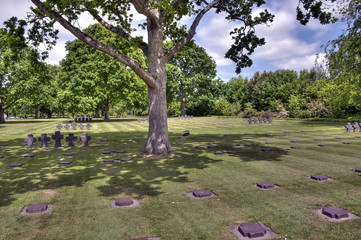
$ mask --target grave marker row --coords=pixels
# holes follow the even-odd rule
[[[62,147],[62,145],[61,140],[64,139],[64,135],[60,135],[60,131],[56,131],[54,135],[51,136],[51,139],[55,140],[54,148],[55,147]],[[47,134],[42,134],[38,139],[39,142],[41,142],[41,148],[47,148],[48,146],[48,142],[50,141],[50,137],[47,137]],[[77,141],[77,137],[73,135],[75,134],[73,133],[69,133],[69,136],[65,139],[68,143],[68,147],[75,147],[75,142]],[[28,136],[25,140],[28,149],[34,148],[34,142],[36,142],[36,138],[34,138],[32,134],[28,134]],[[79,137],[79,140],[82,141],[82,147],[89,146],[89,142],[87,141],[91,140],[91,136],[88,136],[87,133],[83,133],[83,135]]]

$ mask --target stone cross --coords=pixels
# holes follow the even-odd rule
[[[359,122],[354,122],[353,126],[352,124],[353,130],[353,132],[358,132],[358,130],[360,127],[358,123]]]
[[[62,135],[61,136],[60,131],[56,131],[55,134],[56,135],[52,135],[52,139],[56,140],[55,141],[55,143],[54,147],[62,147],[61,140],[62,139],[64,138],[64,135]]]
[[[70,125],[72,126],[72,130],[76,130],[76,128],[77,124],[74,122]]]
[[[267,124],[267,118],[263,118],[264,125],[265,124]]]
[[[84,130],[84,127],[83,123],[80,123],[79,126],[80,130]]]
[[[248,121],[249,124],[252,124],[253,122],[252,118],[249,118]]]
[[[75,143],[77,139],[78,138],[74,136],[74,133],[69,133],[69,135],[70,136],[66,137],[66,141],[68,142],[68,147],[75,147]]]
[[[55,127],[57,127],[58,131],[62,131],[61,130],[63,126],[60,124],[59,124]]]
[[[84,147],[89,146],[89,145],[88,141],[91,140],[91,136],[88,136],[87,133],[83,133],[83,134],[80,138],[79,136],[79,140],[83,141],[82,142],[82,147]]]
[[[352,126],[350,122],[345,125],[346,131],[348,133],[352,132],[351,131]]]
[[[68,130],[69,130],[70,126],[68,123],[64,125],[65,129]]]
[[[272,118],[271,117],[269,118],[268,119],[269,124],[272,124]]]
[[[259,123],[258,122],[257,118],[255,118],[253,119],[254,123],[255,124]]]
[[[41,148],[47,148],[48,146],[48,142],[50,141],[50,137],[47,137],[47,134],[42,134],[41,137],[38,138],[38,141],[41,142]]]
[[[29,137],[25,138],[25,142],[27,143],[27,148],[29,149],[34,148],[34,142],[36,142],[36,138],[34,138],[32,134],[28,134],[28,136]]]
[[[261,123],[262,125],[263,118],[261,117],[260,116],[258,120],[260,125]]]
[[[92,125],[88,122],[86,125],[87,130],[90,130],[90,128]]]
[[[141,119],[139,117],[138,119],[138,123],[141,123]]]

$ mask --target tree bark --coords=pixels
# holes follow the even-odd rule
[[[104,105],[104,121],[108,121],[110,120],[109,113],[109,101],[110,100],[106,99]]]
[[[35,107],[35,119],[38,119],[39,117],[39,107],[37,104]]]
[[[181,116],[185,116],[186,115],[185,102],[184,95],[182,92],[180,97],[181,107]]]
[[[0,107],[0,124],[3,123],[5,123],[4,110],[3,106],[1,104]]]

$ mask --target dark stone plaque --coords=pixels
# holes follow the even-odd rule
[[[9,164],[11,165],[7,165],[10,167],[22,167],[23,164]]]
[[[299,141],[297,140],[292,140],[289,142],[294,143],[299,143]]]
[[[315,175],[311,175],[311,179],[313,179],[319,181],[324,181],[328,180],[328,177],[324,175],[321,175],[317,174]]]
[[[133,200],[130,198],[117,198],[119,199],[115,199],[114,204],[119,207],[130,206],[133,204]]]
[[[331,218],[341,219],[344,218],[348,218],[349,216],[349,212],[344,209],[337,207],[332,206],[330,207],[326,207],[322,209],[322,214],[323,214]]]
[[[357,168],[356,170],[355,168],[355,172],[361,172],[361,168]]]
[[[2,158],[4,158],[4,156],[0,156],[0,160]]]
[[[197,146],[194,148],[199,149],[205,149],[205,147],[203,146]]]
[[[334,138],[338,140],[339,140],[344,138],[338,137]]]
[[[110,151],[103,151],[102,154],[112,154],[112,152]]]
[[[319,147],[327,147],[329,145],[323,144],[318,144]]]
[[[35,157],[35,155],[29,154],[25,155],[23,156],[25,157]]]
[[[322,139],[314,139],[314,141],[322,141]]]
[[[197,198],[211,197],[212,196],[212,192],[209,190],[196,190],[192,192],[192,195]]]
[[[214,152],[215,155],[219,155],[226,154],[225,152]]]
[[[239,225],[238,229],[241,234],[245,237],[252,238],[263,237],[267,232],[267,228],[261,224],[256,222],[252,222],[254,223],[247,223]]]
[[[343,144],[344,144],[348,145],[353,143],[349,142],[343,142]]]
[[[133,159],[127,158],[121,158],[120,161],[131,161]]]
[[[265,144],[275,144],[272,142],[265,142]]]
[[[48,205],[46,204],[33,204],[26,207],[26,213],[32,214],[33,213],[40,213],[44,212],[48,209]]]
[[[227,154],[236,154],[240,152],[237,151],[227,151]]]
[[[292,146],[289,148],[294,149],[300,149],[302,147],[296,146]]]
[[[114,162],[114,159],[105,159],[101,162],[108,163],[110,163]]]
[[[207,146],[207,148],[216,148],[216,146]]]
[[[64,153],[63,156],[74,156],[74,153]]]
[[[117,151],[115,152],[117,153],[125,153],[127,151],[121,150]]]
[[[261,151],[268,152],[272,150],[269,148],[261,148]]]
[[[274,183],[270,182],[260,182],[256,184],[256,186],[262,189],[268,189],[276,187],[276,185]]]
[[[0,144],[0,146],[8,146],[8,144]]]
[[[61,161],[63,162],[59,162],[58,165],[68,165],[72,164],[72,162],[66,161]]]

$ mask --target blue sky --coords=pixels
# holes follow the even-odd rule
[[[252,67],[243,69],[241,75],[244,77],[251,77],[255,72],[272,71],[279,69],[290,69],[298,71],[304,69],[310,69],[315,65],[316,54],[319,54],[321,61],[324,55],[320,46],[330,40],[336,38],[342,31],[344,24],[340,23],[327,25],[321,25],[315,20],[311,20],[307,26],[303,26],[298,23],[296,19],[296,8],[299,0],[274,0],[267,3],[266,8],[275,15],[274,21],[270,27],[264,26],[260,26],[256,28],[256,33],[260,36],[266,38],[266,45],[258,48],[251,56],[254,63]],[[225,81],[237,76],[235,72],[235,64],[228,59],[224,59],[224,54],[228,50],[232,43],[229,33],[237,24],[228,22],[223,15],[209,12],[201,22],[197,30],[197,34],[195,38],[196,43],[206,49],[208,53],[216,61],[218,77]],[[1,23],[12,16],[25,17],[32,3],[28,0],[0,0],[1,5],[0,14],[0,21]],[[47,61],[50,63],[55,64],[64,57],[66,53],[64,47],[65,42],[71,40],[76,39],[59,25],[60,32],[58,44],[51,53],[50,57]],[[90,16],[85,15],[79,20],[79,25],[83,28],[94,22]],[[136,23],[143,20],[142,16],[135,16]],[[184,19],[182,22],[189,25],[192,19]],[[145,35],[145,31],[139,31],[138,34]]]

